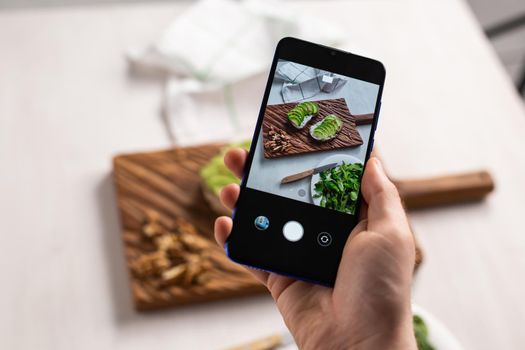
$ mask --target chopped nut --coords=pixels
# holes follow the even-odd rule
[[[268,135],[267,139],[264,144],[264,147],[268,150],[272,152],[285,152],[289,150],[291,146],[290,136],[283,130],[276,130],[272,125],[268,131]]]
[[[201,262],[202,258],[200,255],[191,253],[183,253],[181,254],[185,260],[188,264],[198,264]]]
[[[199,275],[202,270],[202,267],[197,263],[190,263],[188,264],[187,265],[186,272],[183,277],[182,282],[184,285],[189,285],[193,284],[194,280]]]
[[[181,243],[178,240],[175,235],[169,234],[165,234],[155,238],[155,244],[158,250],[168,252],[170,252],[174,250],[180,250],[182,247]]]
[[[153,237],[159,235],[161,235],[165,233],[165,229],[160,224],[155,222],[151,222],[143,226],[142,231],[143,234],[148,237]]]
[[[213,269],[214,266],[212,262],[208,259],[204,259],[202,260],[201,261],[201,267],[205,270],[209,270]]]
[[[237,273],[236,267],[230,267],[231,263],[219,247],[199,234],[193,225],[181,217],[169,218],[169,226],[162,222],[162,218],[158,212],[150,210],[145,213],[147,218],[142,228],[142,236],[138,236],[138,243],[145,249],[132,256],[130,266],[133,274],[139,281],[145,294],[157,293],[159,297],[168,297],[173,294],[172,288],[185,288],[191,285],[191,290],[197,294],[199,289],[211,282],[217,280],[217,269],[224,271]],[[281,143],[282,135],[273,130],[273,137],[278,141],[272,141],[272,147],[285,149],[286,145]]]
[[[139,276],[144,277],[158,274],[169,267],[171,264],[165,253],[166,252],[158,251],[153,253],[147,254],[141,256],[136,260],[132,262],[131,267],[134,273]]]
[[[182,277],[186,271],[187,267],[185,265],[181,264],[167,270],[162,273],[162,279],[166,282],[171,283],[175,283],[179,281]]]
[[[197,235],[197,233],[193,225],[192,225],[188,222],[179,218],[176,223],[176,231],[182,234],[188,234]]]
[[[211,243],[207,240],[198,235],[194,235],[184,234],[180,236],[181,241],[184,243],[187,248],[193,251],[197,251],[206,249],[210,247]]]
[[[205,284],[213,278],[213,276],[208,272],[205,271],[201,273],[195,278],[195,282],[198,284]]]
[[[158,222],[160,219],[160,215],[157,211],[149,209],[148,208],[145,212],[146,216],[146,221],[147,223],[154,222]]]

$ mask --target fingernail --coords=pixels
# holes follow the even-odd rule
[[[374,159],[377,165],[381,171],[383,171],[383,167],[381,162],[378,158],[374,157]]]
[[[386,176],[386,174],[382,165],[382,162],[377,158],[375,157],[373,158],[376,166],[377,166],[377,170],[382,174]]]

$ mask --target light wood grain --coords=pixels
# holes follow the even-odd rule
[[[221,145],[211,144],[197,147],[185,148],[155,152],[124,155],[115,158],[113,173],[122,225],[124,246],[131,278],[130,285],[135,307],[139,310],[149,310],[191,303],[236,297],[267,291],[247,270],[232,262],[226,257],[222,249],[215,244],[213,236],[213,223],[217,215],[209,206],[203,196],[199,172],[202,166],[220,151]],[[155,212],[165,227],[170,227],[179,218],[186,220],[202,235],[211,242],[208,250],[216,256],[221,255],[220,264],[215,264],[213,269],[206,270],[208,278],[205,284],[185,285],[166,285],[157,281],[156,277],[145,279],[132,274],[131,267],[143,255],[151,253],[152,247],[142,239],[142,228],[150,211]]]
[[[487,195],[493,191],[495,186],[494,181],[489,172],[485,171],[477,171],[467,173],[437,176],[429,178],[398,180],[393,180],[400,193],[400,195],[408,209],[414,209],[451,204],[479,201],[484,199]]]

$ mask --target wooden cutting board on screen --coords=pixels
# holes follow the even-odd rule
[[[301,129],[297,129],[291,125],[287,118],[287,113],[298,103],[289,103],[270,105],[266,107],[263,123],[263,141],[268,140],[268,134],[272,128],[284,131],[289,137],[291,145],[286,151],[275,150],[265,144],[264,149],[264,158],[274,158],[291,155],[353,147],[362,145],[363,141],[359,133],[356,128],[356,118],[349,110],[344,98],[332,99],[315,101],[319,106],[319,112]],[[330,114],[334,114],[341,118],[343,125],[342,129],[334,139],[327,141],[318,141],[312,138],[309,133],[310,127]],[[374,114],[369,114],[367,120],[371,121]]]

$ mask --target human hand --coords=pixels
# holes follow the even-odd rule
[[[415,244],[397,190],[385,173],[378,159],[372,157],[366,165],[361,188],[364,200],[359,223],[350,234],[344,249],[334,288],[329,288],[300,281],[276,274],[255,270],[249,271],[269,289],[286,324],[300,349],[417,349],[413,331],[410,301],[412,275],[415,258]],[[247,154],[244,149],[232,149],[225,156],[224,163],[241,178]],[[215,221],[215,238],[223,246],[232,228],[232,219],[223,215]],[[221,193],[221,200],[226,207],[233,208],[239,195],[240,186],[233,184],[225,187]]]

